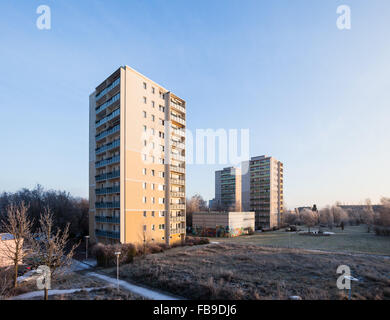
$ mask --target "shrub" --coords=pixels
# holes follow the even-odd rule
[[[374,230],[376,234],[376,235],[381,236],[390,236],[390,228],[387,228],[376,226],[375,225]]]

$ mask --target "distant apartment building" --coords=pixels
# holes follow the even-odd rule
[[[257,157],[253,157],[248,161],[242,162],[242,197],[243,211],[255,211],[256,229],[279,227],[284,206],[283,191],[283,163],[272,157],[262,156]]]
[[[212,202],[212,209],[226,210],[231,211],[241,211],[241,169],[233,167],[229,167],[215,172],[215,198]]]
[[[127,66],[122,66],[100,84],[90,96],[89,161],[90,236],[92,241],[108,243],[133,243],[156,242],[168,244],[183,241],[185,236],[185,148],[186,102],[175,94]]]

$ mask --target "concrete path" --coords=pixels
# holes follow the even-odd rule
[[[123,288],[131,292],[139,295],[151,300],[180,300],[180,298],[179,298],[165,294],[149,289],[140,286],[134,285],[122,280],[119,280],[119,285]],[[113,285],[117,286],[117,279],[104,275],[92,272],[90,272],[85,275],[95,277],[105,281]]]
[[[69,294],[82,291],[88,291],[103,289],[107,287],[96,287],[94,288],[79,288],[75,289],[57,290],[50,290],[48,291],[48,295],[50,296],[54,295]],[[26,300],[31,299],[37,297],[43,297],[44,294],[43,290],[39,290],[41,291],[34,291],[10,298],[10,300]]]

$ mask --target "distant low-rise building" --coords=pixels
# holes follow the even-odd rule
[[[255,212],[197,212],[192,214],[192,233],[197,236],[218,237],[234,237],[247,234],[255,229]]]
[[[14,264],[12,259],[9,256],[9,252],[13,251],[15,247],[15,243],[13,235],[7,233],[4,233],[0,234],[0,268],[2,268],[10,266]]]

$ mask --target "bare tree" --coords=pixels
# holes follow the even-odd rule
[[[390,227],[390,198],[382,198],[381,201],[382,207],[380,208],[377,220],[377,224],[378,224],[384,227]]]
[[[7,294],[7,293],[10,288],[11,277],[9,277],[9,273],[7,269],[2,269],[4,270],[0,270],[0,300],[4,299]]]
[[[27,212],[28,208],[23,202],[19,205],[11,204],[7,209],[7,214],[6,219],[2,219],[1,228],[3,232],[9,235],[9,237],[6,241],[2,241],[0,256],[1,255],[12,262],[14,268],[13,285],[15,289],[19,283],[17,281],[19,264],[22,263],[24,258],[29,254],[29,249],[23,248],[24,242],[31,238],[32,221],[28,219]]]
[[[308,228],[308,232],[310,233],[310,228],[315,226],[317,223],[317,218],[315,214],[312,210],[308,209],[304,209],[301,213],[300,215],[303,222]]]
[[[187,226],[192,226],[192,214],[195,212],[204,211],[208,209],[206,201],[203,199],[201,195],[197,194],[186,200],[186,222]]]
[[[321,224],[325,224],[326,225],[331,229],[333,228],[334,221],[332,213],[330,208],[328,207],[324,208],[319,211],[319,219]]]
[[[375,216],[373,209],[370,199],[367,199],[366,202],[366,206],[363,211],[362,214],[362,218],[363,222],[367,225],[367,232],[369,233],[371,230],[372,225],[374,222],[374,214]]]
[[[343,225],[348,221],[348,217],[347,213],[343,209],[336,205],[337,206],[332,206],[331,210],[335,224],[339,225]]]
[[[76,244],[68,248],[69,232],[69,225],[68,223],[62,233],[60,229],[54,230],[54,226],[53,215],[49,208],[45,208],[43,214],[41,214],[39,222],[39,239],[37,239],[39,246],[39,250],[38,254],[40,263],[50,268],[50,272],[52,277],[65,272],[71,265],[74,252],[78,245]],[[48,301],[48,289],[44,288],[44,299]]]

